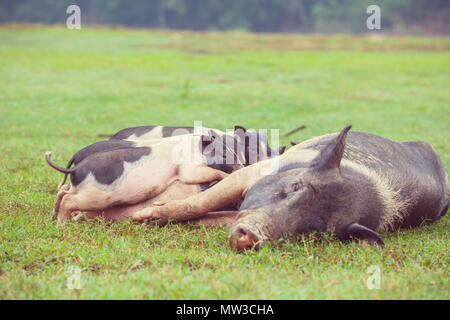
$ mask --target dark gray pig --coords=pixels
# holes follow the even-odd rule
[[[315,231],[332,232],[341,240],[363,239],[373,244],[383,244],[383,240],[378,233],[403,228],[419,226],[424,221],[433,222],[448,212],[450,191],[447,172],[437,154],[429,144],[422,142],[397,142],[367,133],[355,132],[347,133],[352,126],[348,126],[339,134],[331,134],[314,138],[294,146],[280,157],[263,161],[237,171],[206,191],[182,200],[169,202],[163,206],[149,207],[134,214],[133,219],[138,220],[149,218],[179,220],[196,219],[238,197],[245,197],[237,217],[230,229],[230,243],[237,250],[256,248],[266,242],[275,240],[284,234],[297,234]],[[260,168],[265,163],[279,160],[279,168],[270,175],[262,175]]]

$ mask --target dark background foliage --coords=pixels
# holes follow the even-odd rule
[[[365,22],[367,18],[366,8],[373,3],[381,7],[382,29],[390,32],[415,34],[422,33],[435,33],[448,34],[450,30],[450,1],[446,0],[225,0],[90,0],[0,0],[0,23],[26,22],[31,23],[65,23],[67,6],[71,4],[79,4],[82,14],[82,24],[120,25],[134,27],[204,30],[231,30],[236,29],[257,32],[294,32],[359,33],[367,31]]]

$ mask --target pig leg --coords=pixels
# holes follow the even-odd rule
[[[136,204],[132,204],[118,205],[97,210],[86,211],[73,217],[72,220],[79,221],[84,221],[85,218],[90,219],[100,217],[106,220],[123,221],[130,218],[136,212],[150,206],[156,202],[165,203],[171,200],[178,199],[183,199],[200,192],[201,190],[198,185],[186,184],[178,180],[171,183],[165,191],[154,197]]]
[[[65,187],[64,189],[60,190],[57,195],[54,206],[53,211],[53,220],[56,220],[60,208],[61,202],[64,196],[68,193]]]
[[[101,217],[112,220],[123,221],[137,211],[145,207],[144,203],[122,205],[118,205],[114,207],[110,207],[102,204],[101,198],[97,204],[89,198],[79,194],[67,194],[61,201],[59,213],[57,217],[58,223],[60,223],[66,220],[71,219],[77,221],[83,221],[85,217],[90,219],[98,217]]]
[[[63,197],[62,199],[59,207],[59,211],[57,215],[57,219],[58,223],[61,223],[70,218],[71,218],[71,213],[75,211],[79,210],[73,195],[72,194],[68,194],[66,193]]]
[[[195,219],[203,216],[207,213],[221,208],[235,200],[242,198],[250,187],[261,177],[261,172],[257,164],[244,168],[234,172],[211,188],[182,200],[174,200],[160,206],[152,206],[139,211],[132,215],[132,219],[138,221],[146,219],[158,219],[161,224],[167,223],[168,219],[176,221],[181,221]]]
[[[216,180],[221,180],[228,176],[228,174],[222,171],[207,166],[203,166],[181,165],[180,168],[179,177],[182,182],[189,184],[196,184],[208,182]]]

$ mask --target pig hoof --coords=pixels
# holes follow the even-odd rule
[[[149,207],[151,208],[147,208],[140,210],[133,214],[132,219],[132,220],[137,221],[141,221],[147,219],[159,219],[161,218],[158,212],[157,208],[153,207]]]
[[[237,228],[232,234],[230,238],[230,245],[235,249],[240,252],[251,249],[258,249],[259,247],[260,242],[256,235],[250,231],[243,228]]]
[[[85,221],[85,217],[84,213],[79,213],[75,215],[72,218],[73,222],[74,221],[80,222]]]

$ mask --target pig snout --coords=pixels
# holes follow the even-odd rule
[[[231,247],[235,249],[240,252],[245,250],[252,249],[258,249],[261,241],[254,233],[244,226],[238,226],[231,232],[230,243]]]
[[[249,249],[258,249],[266,242],[271,240],[273,236],[277,234],[277,229],[273,223],[273,219],[270,217],[269,213],[264,210],[241,210],[237,216],[235,221],[230,229],[230,246],[240,252]]]

